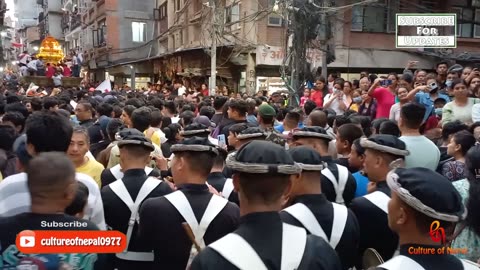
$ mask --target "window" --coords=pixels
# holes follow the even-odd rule
[[[132,22],[132,41],[135,42],[146,42],[146,34],[147,36],[146,29],[146,23],[142,22]]]
[[[167,17],[167,2],[165,3],[161,6],[160,7],[160,20],[162,20]]]
[[[268,21],[267,25],[270,26],[282,26],[283,24],[283,20],[281,16],[278,14],[272,13],[268,15]],[[272,9],[275,4],[275,0],[269,0],[269,10],[271,7]]]
[[[106,19],[103,20],[98,22],[98,27],[97,31],[98,39],[97,37],[98,43],[98,47],[101,47],[106,46],[107,40],[107,30]]]
[[[376,4],[360,5],[355,5],[352,9],[351,31],[376,32],[381,33],[390,32],[388,33],[395,32],[395,26],[396,14],[399,10],[399,1],[395,0],[379,0]]]
[[[175,0],[175,11],[179,11],[181,8],[182,0]]]
[[[458,2],[454,5],[453,10],[457,15],[457,37],[474,38],[480,38],[480,0],[464,0]]]
[[[225,23],[232,23],[236,22],[240,20],[240,4],[237,3],[237,4],[230,6],[226,7],[225,12]]]

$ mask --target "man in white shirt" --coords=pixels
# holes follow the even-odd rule
[[[70,144],[73,131],[72,126],[66,118],[54,112],[39,112],[30,116],[27,120],[26,127],[27,143],[26,147],[29,155],[34,157],[43,152],[66,152]],[[0,217],[8,217],[27,212],[30,212],[31,203],[31,199],[27,184],[27,174],[23,173],[19,173],[6,178],[0,183]],[[106,226],[104,218],[103,204],[98,186],[92,178],[84,174],[76,173],[76,179],[86,185],[89,191],[89,195],[84,218],[96,224],[100,229],[105,230]]]
[[[421,135],[419,130],[424,118],[425,110],[426,110],[424,106],[417,103],[406,103],[401,109],[399,123],[399,127],[402,135],[399,139],[405,142],[407,150],[410,151],[410,155],[406,156],[405,161],[406,168],[422,167],[427,168],[433,171],[436,171],[440,158],[440,152],[437,146],[425,136]]]

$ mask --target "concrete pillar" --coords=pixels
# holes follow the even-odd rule
[[[246,78],[246,92],[248,95],[252,95],[256,93],[256,69],[255,67],[256,65],[254,57],[251,53],[248,53],[247,56]]]

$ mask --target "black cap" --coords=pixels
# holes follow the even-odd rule
[[[179,152],[210,152],[215,155],[218,155],[218,150],[217,152],[216,146],[211,143],[208,138],[200,137],[190,137],[192,138],[187,138],[183,140],[179,143],[172,146],[170,151],[174,153]]]
[[[250,127],[240,132],[236,137],[238,140],[251,139],[258,139],[262,138],[265,139],[266,137],[266,135],[263,130],[257,127]]]
[[[396,136],[385,134],[378,135],[374,135],[369,138],[362,138],[360,142],[361,146],[366,149],[370,149],[386,153],[397,156],[408,156],[409,152],[406,148],[406,144]]]
[[[294,139],[301,138],[314,138],[329,141],[333,140],[333,138],[329,135],[327,133],[325,129],[320,127],[314,126],[310,126],[312,127],[305,127],[301,129],[295,130],[293,131],[292,135]]]
[[[432,218],[450,222],[457,222],[463,220],[466,216],[466,212],[463,205],[462,198],[453,185],[447,178],[433,171],[426,168],[413,168],[407,169],[403,168],[399,168],[394,171],[390,172],[387,178],[387,182],[392,191],[398,194],[399,198],[414,209]]]
[[[126,137],[130,135],[136,135],[140,136],[144,134],[143,133],[136,129],[130,128],[125,128],[118,132],[117,132],[115,136],[116,140],[120,141],[124,139]]]
[[[208,128],[208,127],[202,124],[198,123],[193,123],[189,125],[184,129],[184,130],[180,132],[180,136],[181,135],[185,137],[202,136],[207,136],[209,135],[211,131]]]
[[[256,174],[298,174],[302,169],[295,163],[293,159],[284,148],[276,144],[270,142],[258,140],[254,140],[244,145],[235,153],[230,155],[227,159],[227,166],[235,171]]]
[[[303,171],[319,171],[319,172],[325,168],[322,158],[319,153],[310,147],[304,146],[299,146],[294,148],[289,149],[288,152],[295,162],[299,164]]]
[[[132,133],[130,134],[126,134],[118,143],[118,147],[120,148],[127,145],[133,145],[140,146],[144,147],[150,151],[154,151],[155,149],[154,145],[153,145],[149,139],[145,137],[145,135],[140,132],[140,134],[136,134]]]

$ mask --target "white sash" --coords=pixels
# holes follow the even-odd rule
[[[425,270],[422,266],[412,259],[408,257],[401,255],[399,255],[378,266],[379,268],[383,268],[387,270]]]
[[[348,211],[346,207],[338,204],[332,203],[333,209],[333,218],[331,235],[329,239],[316,218],[309,208],[305,205],[301,203],[298,203],[282,210],[290,214],[302,224],[309,232],[322,238],[330,243],[331,247],[335,249],[341,239],[343,232],[345,228],[348,215]]]
[[[231,233],[208,246],[219,253],[223,257],[232,264],[241,270],[267,270],[267,268],[260,257],[247,241],[237,234]],[[282,247],[281,270],[289,270],[298,269],[304,254],[307,238],[306,231],[302,228],[294,226],[284,223],[282,233]]]
[[[223,197],[228,200],[228,199],[232,193],[234,189],[233,180],[234,179],[228,178],[227,178],[223,187],[222,194]]]
[[[387,214],[388,214],[388,204],[390,200],[390,197],[384,193],[380,191],[375,191],[375,192],[368,194],[364,196],[363,197],[368,200]]]
[[[119,164],[115,166],[111,168],[110,167],[110,171],[115,178],[116,179],[118,180],[123,178],[124,175],[122,171],[121,170],[120,164]],[[145,168],[145,172],[147,176],[153,171],[153,168],[146,166]]]
[[[112,191],[127,205],[130,210],[131,214],[128,225],[127,234],[127,242],[126,249],[121,253],[117,253],[116,256],[121,259],[132,261],[154,261],[154,256],[153,252],[132,252],[128,251],[128,247],[130,242],[134,226],[138,221],[138,209],[140,205],[145,199],[145,198],[163,181],[152,177],[148,177],[142,186],[136,198],[135,203],[132,199],[129,193],[122,180],[117,180],[109,185]]]
[[[185,196],[183,192],[179,191],[170,194],[165,197],[177,210],[182,216],[191,228],[196,240],[199,244],[201,248],[205,248],[205,243],[203,239],[205,233],[208,227],[213,220],[227,204],[228,200],[216,195],[213,195],[201,219],[200,223],[198,223],[194,213],[188,200]]]
[[[426,270],[423,267],[412,259],[408,257],[401,255],[400,255],[393,258],[379,266],[377,267],[382,268],[383,268],[387,270],[422,270]],[[470,261],[461,259],[463,260],[461,260],[463,266],[463,270],[476,270],[480,269],[478,265]]]
[[[480,269],[479,265],[475,263],[468,260],[462,259],[461,259],[464,269],[465,270],[478,270]]]
[[[332,184],[335,190],[336,196],[335,202],[344,205],[345,203],[343,196],[343,195],[348,178],[349,171],[346,167],[336,164],[335,165],[337,166],[338,174],[338,183],[337,180],[333,174],[328,167],[322,170],[321,172]]]

